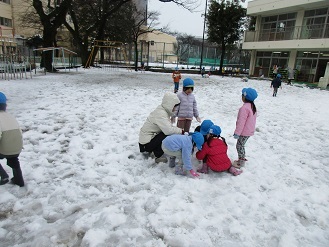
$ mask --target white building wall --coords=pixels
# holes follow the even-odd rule
[[[303,23],[305,11],[323,8],[329,8],[329,0],[253,0],[248,3],[247,11],[247,15],[256,17],[255,31],[247,31],[245,35],[245,40],[241,49],[251,50],[250,74],[257,74],[257,70],[255,68],[257,61],[257,51],[268,52],[282,52],[286,51],[289,52],[289,58],[286,65],[280,65],[295,68],[295,64],[298,52],[312,53],[317,52],[328,54],[329,48],[329,38],[307,38],[305,35],[301,36],[302,34],[301,30],[304,30]],[[262,29],[261,22],[263,17],[277,16],[280,15],[287,14],[290,13],[297,13],[295,21],[295,26],[291,29],[293,33],[292,39],[288,40],[285,35],[283,39],[272,39]],[[312,69],[310,73],[314,73],[308,78],[318,78],[314,75],[323,74],[325,71],[318,71],[324,66],[322,65],[318,67],[320,68]],[[270,39],[267,41],[259,41],[261,34]],[[280,34],[280,30],[279,33],[272,33],[274,36]],[[322,57],[322,64],[326,58]],[[268,68],[269,71],[272,68]],[[318,59],[318,64],[320,63]]]
[[[279,14],[285,12],[285,13],[298,10],[301,9],[315,9],[319,7],[322,7],[329,4],[329,0],[252,0],[254,1],[249,1],[247,9],[247,15],[268,15]]]

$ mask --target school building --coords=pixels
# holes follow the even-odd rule
[[[295,72],[295,80],[312,83],[319,82],[319,79],[325,75],[325,71],[329,60],[329,0],[254,0],[248,2],[247,11],[247,15],[256,18],[255,31],[246,31],[243,44],[242,49],[251,51],[250,71],[250,75],[258,76],[261,68],[265,76],[271,76],[273,66],[277,64],[280,73],[286,76],[287,68],[292,68]]]
[[[40,29],[34,28],[26,28],[21,25],[22,18],[25,14],[26,10],[31,7],[32,1],[20,0],[0,0],[0,60],[9,54],[15,54],[21,56],[33,55],[28,49],[25,43],[27,38],[41,33]],[[139,62],[150,63],[173,63],[177,62],[176,47],[177,41],[175,37],[155,30],[153,33],[147,33],[138,37]],[[56,37],[57,45],[60,47],[64,47],[74,51],[76,49],[72,42],[72,37],[64,26],[59,29]],[[147,11],[147,1],[143,0],[134,0],[137,6],[140,11]],[[125,57],[134,58],[134,51],[131,47],[126,50]],[[50,8],[58,3],[58,1],[49,1],[47,6]],[[104,49],[104,52],[110,57],[109,49]]]

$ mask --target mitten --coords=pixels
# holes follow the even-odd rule
[[[195,119],[200,123],[201,123],[201,119],[202,118],[198,117]]]
[[[239,139],[240,136],[236,134],[233,135],[234,139]]]
[[[190,173],[191,175],[196,178],[200,176],[200,175],[196,173],[192,168],[190,171]]]

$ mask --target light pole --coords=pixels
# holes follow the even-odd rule
[[[208,0],[206,0],[205,8],[204,19],[203,33],[202,40],[201,52],[200,65],[200,75],[201,73],[203,61],[203,52],[204,44],[205,28],[206,23],[207,11],[207,4]]]

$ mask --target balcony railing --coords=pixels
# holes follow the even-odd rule
[[[301,26],[281,28],[268,29],[264,29],[259,31],[245,31],[245,38],[244,42],[249,42],[278,41],[287,40],[310,39],[314,39],[329,38],[329,25],[309,25],[305,26]]]

